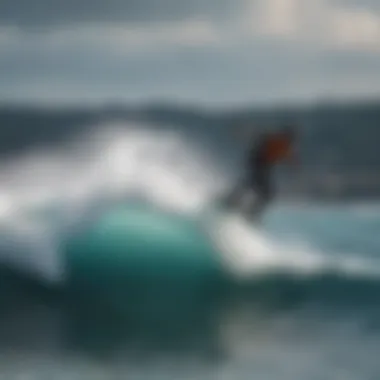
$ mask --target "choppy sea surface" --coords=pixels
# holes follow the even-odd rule
[[[9,379],[245,379],[378,379],[380,375],[379,351],[380,347],[380,203],[341,204],[275,203],[258,228],[236,215],[228,214],[213,204],[214,197],[228,185],[228,177],[205,150],[174,133],[158,133],[140,128],[123,128],[117,126],[106,131],[100,130],[59,148],[32,151],[0,165],[0,378]]]

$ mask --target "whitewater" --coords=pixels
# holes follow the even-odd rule
[[[126,371],[135,379],[210,379],[214,378],[237,379],[265,378],[272,379],[375,379],[380,373],[376,352],[380,347],[380,335],[378,323],[380,294],[379,228],[378,205],[343,205],[277,204],[273,208],[258,229],[237,215],[229,214],[218,207],[214,200],[226,191],[236,178],[224,168],[217,154],[202,143],[201,136],[187,136],[174,129],[160,130],[152,126],[129,123],[101,124],[63,144],[31,150],[0,164],[0,256],[2,275],[2,326],[0,330],[0,375],[38,378],[51,373],[54,378],[116,378]]]

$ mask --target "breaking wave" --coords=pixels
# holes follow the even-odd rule
[[[82,136],[58,149],[32,152],[2,165],[1,169],[0,208],[1,264],[16,275],[64,292],[77,299],[104,303],[115,308],[140,309],[139,315],[157,303],[164,304],[174,313],[191,308],[195,303],[205,305],[224,297],[243,295],[263,305],[279,306],[318,303],[331,306],[366,304],[374,308],[380,297],[380,264],[375,260],[358,255],[336,256],[298,242],[277,240],[262,229],[255,228],[236,215],[228,215],[212,203],[218,193],[226,189],[230,178],[210,155],[193,141],[174,131],[159,131],[139,125],[113,125]]]

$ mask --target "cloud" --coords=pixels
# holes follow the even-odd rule
[[[312,44],[315,48],[340,48],[355,49],[368,48],[375,49],[380,48],[380,8],[377,13],[371,10],[369,1],[366,7],[352,2],[350,6],[343,6],[338,1],[318,0],[252,0],[247,3],[247,10],[243,15],[243,20],[247,30],[253,38],[265,37],[280,40],[284,43],[300,43],[306,45]]]
[[[147,26],[130,26],[124,24],[98,25],[85,25],[80,27],[67,29],[58,29],[45,36],[44,42],[56,48],[60,48],[71,45],[84,47],[89,45],[94,47],[99,46],[110,48],[117,51],[123,51],[127,52],[136,51],[161,49],[166,46],[200,46],[217,43],[218,41],[218,34],[212,24],[206,21],[194,19],[181,22],[161,23],[148,24]]]
[[[297,0],[257,0],[255,1],[251,1],[248,5],[249,12],[247,12],[245,22],[251,25],[251,32],[262,35],[286,37],[295,35],[299,26],[299,4]],[[247,16],[252,18],[248,20]]]
[[[359,48],[363,47],[365,48],[380,49],[380,15],[372,13],[368,10],[340,9],[332,9],[332,34],[337,45],[352,48]]]
[[[70,45],[47,52],[42,48],[26,52],[22,49],[14,53],[13,57],[0,57],[0,72],[7,73],[2,80],[0,99],[29,99],[33,101],[56,102],[75,102],[119,100],[131,101],[154,98],[175,99],[207,104],[234,104],[250,102],[261,102],[317,99],[324,96],[349,96],[375,93],[380,90],[380,82],[378,74],[380,59],[379,55],[372,52],[358,54],[354,52],[310,51],[306,53],[302,47],[266,42],[257,42],[244,46],[232,46],[228,49],[221,45],[211,46],[195,46],[190,49],[186,46],[169,49],[164,54],[149,50],[139,54],[132,54],[114,49],[107,50],[88,47],[84,50],[74,48]]]
[[[182,42],[189,45],[215,42],[222,39],[227,44],[261,38],[282,40],[287,43],[298,43],[330,46],[342,48],[375,47],[379,35],[380,5],[378,0],[217,0],[107,0],[67,0],[63,2],[59,0],[1,0],[0,5],[0,26],[15,27],[30,33],[40,32],[50,35],[50,40],[56,38],[58,42],[76,38],[81,41],[90,43],[95,35],[99,40],[99,45],[106,41],[112,45],[129,46],[140,44],[145,47],[171,43],[176,46]]]
[[[34,0],[1,0],[0,5],[0,24],[7,25],[13,25],[23,28],[31,28],[36,27],[40,28],[57,26],[62,27],[69,25],[88,22],[145,23],[154,22],[178,21],[201,17],[212,19],[224,19],[240,11],[245,0],[121,0]]]
[[[20,0],[1,0],[0,5],[0,71],[1,81],[0,98],[28,97],[34,99],[104,99],[108,98],[133,99],[148,97],[180,98],[208,102],[236,102],[294,98],[303,99],[332,94],[359,94],[380,92],[378,69],[380,65],[379,39],[380,11],[375,11],[375,2],[368,1],[308,0],[114,0],[66,0],[36,0],[32,3]]]
[[[332,5],[334,5],[340,8],[351,9],[357,9],[366,10],[372,12],[379,13],[380,11],[380,4],[379,0],[331,0]]]
[[[221,44],[220,35],[212,23],[199,19],[180,22],[160,23],[149,24],[145,26],[124,24],[89,24],[68,28],[56,28],[47,33],[40,32],[26,33],[14,27],[0,27],[0,54],[6,55],[24,51],[30,53],[37,52],[44,55],[51,55],[58,51],[64,51],[68,54],[77,54],[81,52],[101,51],[105,54],[116,53],[122,55],[149,52],[162,52],[168,49],[175,49],[179,47],[193,48]]]

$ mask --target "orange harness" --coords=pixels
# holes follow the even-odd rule
[[[288,139],[281,137],[275,136],[269,138],[264,147],[263,156],[264,159],[267,163],[274,164],[285,159],[289,158],[291,154],[291,143]]]

